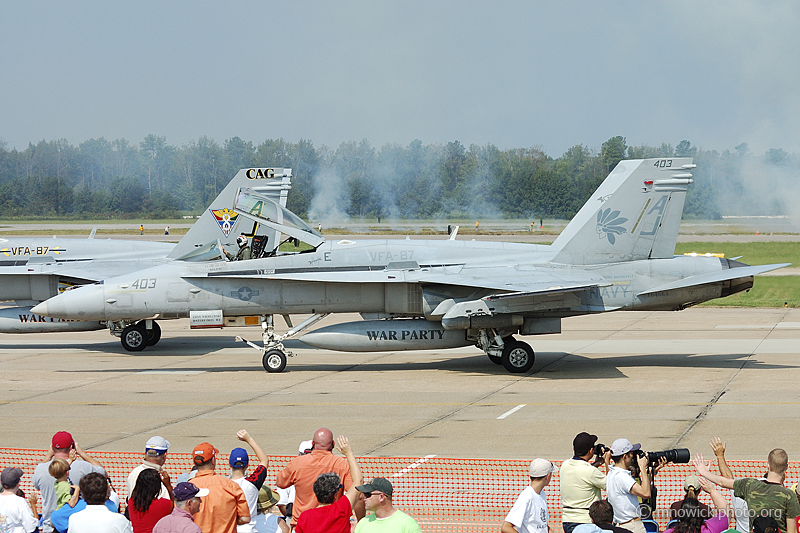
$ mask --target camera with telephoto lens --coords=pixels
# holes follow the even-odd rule
[[[685,464],[690,462],[691,458],[690,451],[684,448],[653,452],[648,452],[647,454],[649,467],[655,467],[660,461],[663,456],[665,458],[667,463]],[[636,451],[637,457],[644,457],[646,453],[641,450]]]

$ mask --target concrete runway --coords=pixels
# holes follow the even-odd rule
[[[511,375],[473,347],[440,352],[340,353],[300,347],[283,374],[264,373],[257,351],[232,341],[236,334],[258,341],[259,328],[190,331],[186,320],[160,322],[165,334],[157,347],[129,354],[105,331],[62,334],[0,335],[0,418],[2,447],[46,448],[54,431],[69,430],[86,450],[140,451],[149,435],[160,434],[172,442],[174,451],[190,452],[193,445],[208,440],[225,452],[238,445],[234,433],[246,427],[270,454],[290,454],[321,425],[349,436],[357,455],[420,457],[424,456],[529,459],[539,456],[562,460],[570,456],[571,439],[582,429],[594,433],[606,444],[623,435],[652,451],[680,447],[709,454],[708,441],[718,435],[728,442],[729,458],[763,460],[772,447],[785,447],[793,460],[800,459],[798,412],[800,401],[800,310],[705,309],[670,312],[621,312],[563,320],[563,334],[527,338],[537,352],[536,366],[526,375]],[[357,319],[358,315],[340,315],[325,319],[320,326]]]

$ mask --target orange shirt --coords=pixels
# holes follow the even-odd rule
[[[347,490],[352,483],[349,467],[346,458],[335,456],[331,451],[313,450],[311,453],[293,458],[290,462],[277,476],[277,487],[286,488],[295,485],[295,499],[292,512],[292,525],[296,525],[297,521],[302,511],[319,506],[313,490],[313,484],[320,474],[331,472],[338,474]]]
[[[199,488],[209,488],[209,494],[202,498],[202,505],[200,511],[194,515],[194,521],[204,533],[237,533],[237,517],[249,516],[250,512],[245,496],[241,488],[236,482],[222,476],[216,475],[214,471],[207,470],[199,472],[189,481]]]

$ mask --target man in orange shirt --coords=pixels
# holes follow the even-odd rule
[[[292,513],[291,526],[295,526],[301,513],[305,510],[317,507],[319,503],[313,490],[313,484],[320,474],[331,472],[338,474],[347,492],[352,484],[349,465],[345,458],[333,455],[332,451],[335,445],[332,432],[326,428],[321,428],[315,432],[313,439],[313,448],[310,453],[293,458],[290,462],[277,476],[277,487],[282,488],[287,488],[294,485],[296,490]],[[363,500],[359,499],[354,509],[358,519],[363,518],[365,512]]]
[[[248,524],[250,520],[250,512],[244,493],[239,485],[230,479],[216,474],[216,454],[220,451],[208,443],[202,443],[195,447],[192,455],[197,472],[191,482],[198,488],[207,488],[209,493],[202,501],[202,505],[199,512],[194,515],[194,521],[204,533],[236,533],[238,525]]]

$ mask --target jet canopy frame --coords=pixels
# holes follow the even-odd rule
[[[240,187],[237,192],[233,208],[236,213],[276,231],[303,242],[315,248],[325,242],[325,238],[299,217],[268,197],[249,188]]]

